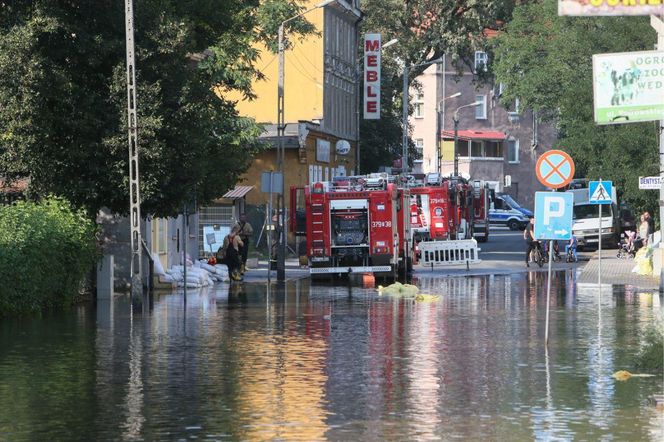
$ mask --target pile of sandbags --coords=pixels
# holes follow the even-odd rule
[[[159,282],[164,283],[176,283],[181,287],[185,285],[189,288],[197,288],[211,285],[217,282],[225,282],[229,281],[228,270],[227,266],[222,264],[210,265],[204,260],[194,262],[193,265],[187,265],[186,274],[186,280],[185,282],[184,269],[183,265],[176,265],[167,270],[164,269],[156,254],[153,255],[154,263],[154,272],[159,278]]]
[[[632,272],[641,275],[652,275],[653,269],[653,265],[652,261],[653,251],[652,247],[648,246],[642,248],[638,250],[634,258],[636,264],[632,270]]]

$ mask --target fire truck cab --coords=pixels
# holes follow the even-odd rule
[[[408,261],[406,229],[409,218],[405,216],[404,193],[387,174],[374,174],[364,177],[339,177],[330,182],[317,182],[304,188],[304,211],[306,218],[303,226],[306,237],[306,245],[311,275],[347,273],[358,273],[393,274],[404,267]],[[292,188],[291,193],[291,213],[297,213],[297,208],[293,206],[297,199],[297,188]]]

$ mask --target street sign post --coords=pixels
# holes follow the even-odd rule
[[[574,175],[575,169],[574,163],[570,155],[563,151],[559,150],[550,150],[540,156],[536,164],[536,175],[540,183],[549,188],[556,189],[567,186],[572,180]]]
[[[549,245],[547,293],[545,336],[545,345],[548,345],[549,318],[551,285],[553,252],[553,240],[569,240],[572,235],[573,205],[573,194],[565,192],[535,192],[535,216],[534,235],[537,240],[550,240]]]
[[[602,240],[602,204],[611,204],[612,200],[612,194],[613,190],[612,181],[602,181],[601,179],[598,181],[589,181],[589,203],[599,205],[599,211],[598,242],[598,290],[601,295],[601,274]]]

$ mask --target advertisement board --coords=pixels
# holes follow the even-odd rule
[[[380,89],[381,81],[381,34],[366,34],[364,41],[364,94],[363,111],[364,119],[380,119],[381,99],[381,93]]]
[[[661,187],[661,178],[658,176],[651,176],[647,177],[639,177],[639,189],[644,190],[659,190]]]
[[[614,124],[638,122],[664,119],[664,51],[643,51],[637,52],[602,54],[593,55],[594,115],[596,124]]]
[[[664,3],[660,0],[558,0],[558,14],[572,16],[615,16],[638,15],[661,15],[664,11]]]

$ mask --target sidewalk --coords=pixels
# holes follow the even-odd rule
[[[646,290],[659,290],[659,279],[655,277],[640,275],[631,271],[637,263],[632,259],[618,259],[614,250],[607,250],[602,252],[602,261],[601,266],[602,276],[602,284],[621,285],[629,285]],[[599,264],[598,254],[596,251],[590,260],[583,268],[576,283],[597,284],[598,280]]]

